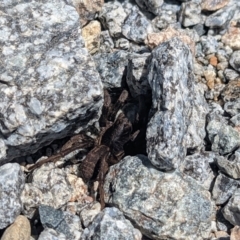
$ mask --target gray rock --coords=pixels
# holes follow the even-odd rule
[[[192,28],[197,32],[197,33],[200,37],[201,36],[205,34],[206,32],[206,30],[204,28],[204,24],[200,23],[196,25]]]
[[[115,1],[111,2],[112,1],[105,3],[104,4],[100,13],[99,14],[99,19],[107,31],[108,29],[111,36],[112,37],[119,37],[121,36],[122,28],[122,24],[123,24],[125,19],[127,16],[122,6],[119,2]]]
[[[104,186],[105,196],[105,201],[119,208],[127,218],[131,220],[137,228],[141,229],[142,233],[152,239],[183,239],[187,240],[208,238],[210,231],[210,227],[212,207],[210,197],[210,193],[196,183],[196,181],[190,177],[184,176],[176,171],[169,173],[164,173],[156,170],[146,157],[142,155],[133,157],[127,156],[119,163],[111,167],[106,177]]]
[[[128,39],[133,41],[137,43],[143,43],[149,33],[153,32],[153,30],[151,24],[145,16],[141,13],[137,7],[133,7],[131,12],[127,17],[122,26],[122,34]]]
[[[235,127],[236,127],[240,126],[240,114],[238,114],[236,115],[229,120],[232,122]]]
[[[82,230],[80,218],[79,217],[68,212],[57,210],[49,206],[44,205],[40,205],[39,210],[40,219],[42,224],[44,228],[51,228],[55,230],[56,232],[64,234],[67,238],[67,239],[71,240],[80,239],[81,234]]]
[[[210,55],[208,54],[216,53],[218,50],[219,45],[216,39],[212,36],[202,36],[200,39],[202,47],[202,50],[205,55]]]
[[[109,36],[109,31],[107,30],[105,31],[101,31],[100,37],[100,41],[99,52],[104,53],[108,53],[113,51],[114,47],[114,43],[110,35]]]
[[[240,78],[239,72],[238,74],[235,70],[227,68],[224,70],[224,75],[227,80],[230,81],[237,80],[235,79]]]
[[[228,221],[224,218],[222,211],[224,209],[220,208],[216,213],[216,218],[217,228],[219,231],[223,231],[228,232],[233,228],[233,225]]]
[[[222,91],[221,94],[221,96],[224,101],[225,102],[234,101],[238,99],[239,99],[240,89],[240,79],[238,79],[236,80],[230,81],[225,87]]]
[[[219,28],[221,29],[226,28],[233,17],[235,13],[236,7],[235,3],[234,5],[227,6],[223,8],[222,8],[214,13],[210,15],[206,18],[205,25],[210,28]]]
[[[239,182],[230,178],[229,178],[223,174],[219,173],[214,184],[214,186],[212,192],[212,197],[216,204],[217,205],[221,205],[227,202],[228,200],[233,194],[239,185]]]
[[[148,67],[149,63],[150,53],[138,54],[134,53],[130,55],[129,60],[127,71],[127,82],[130,92],[133,97],[135,97],[142,94],[147,94],[148,91],[149,93],[150,88],[147,77],[148,73]]]
[[[240,179],[240,149],[237,149],[233,155],[232,155],[230,159],[222,158],[218,158],[216,161],[217,164],[220,170],[230,176],[231,178],[236,179]]]
[[[165,29],[171,25],[173,25],[177,23],[177,17],[176,12],[170,10],[166,10],[162,9],[159,13],[152,21],[152,23],[153,27],[160,30]]]
[[[227,219],[231,224],[236,225],[240,225],[240,207],[239,203],[240,199],[240,189],[237,189],[234,193],[233,195],[227,204],[224,208],[223,210],[223,214],[226,220]]]
[[[240,114],[240,98],[239,98],[234,101],[230,101],[225,103],[224,106],[224,110],[229,114],[232,116],[234,116],[238,114]]]
[[[207,152],[202,152],[204,153],[194,153],[196,154],[186,156],[179,168],[180,171],[185,174],[192,177],[193,178],[198,182],[198,184],[205,188],[207,190],[209,190],[211,186],[214,176],[211,168],[209,162],[214,162],[214,158],[215,156]]]
[[[171,40],[160,45],[152,51],[152,59],[149,68],[149,73],[148,77],[149,83],[152,89],[152,96],[153,108],[156,112],[149,122],[147,130],[147,150],[150,161],[158,168],[168,171],[178,167],[179,163],[185,158],[187,151],[195,152],[199,150],[202,146],[205,135],[205,117],[208,110],[203,94],[198,86],[194,82],[192,55],[189,48],[177,38],[172,38]]]
[[[128,63],[128,53],[124,51],[120,50],[112,53],[103,53],[95,54],[93,57],[96,64],[96,67],[102,79],[102,80],[104,87],[109,88],[116,88],[121,87],[122,82],[122,78],[126,67],[127,67]]]
[[[117,48],[123,50],[128,50],[130,48],[130,44],[128,40],[124,38],[119,38],[121,39],[117,39],[115,43],[115,48]]]
[[[140,240],[142,239],[142,235],[140,231],[134,228],[130,221],[126,219],[125,218],[123,214],[116,208],[112,207],[114,208],[106,208],[96,216],[96,217],[92,223],[88,228],[84,229],[83,233],[81,237],[82,240],[94,239],[97,240],[110,240],[108,239],[115,240],[121,239],[124,240]]]
[[[156,15],[158,15],[161,11],[161,7],[163,3],[163,0],[136,0],[136,2],[139,6],[140,7],[143,9],[153,13]]]
[[[20,197],[24,187],[25,181],[24,173],[22,171],[19,164],[15,163],[9,163],[0,167],[0,229],[2,229],[13,223],[18,215],[20,215],[22,209],[22,205]]]
[[[184,27],[187,27],[195,25],[201,22],[202,20],[201,12],[201,8],[200,4],[193,2],[188,2],[186,3],[182,3],[179,17],[179,20]]]
[[[14,158],[35,152],[40,148],[58,138],[62,138],[73,133],[77,129],[84,130],[98,120],[102,103],[102,85],[94,64],[82,41],[78,14],[73,6],[67,1],[48,0],[39,1],[31,0],[27,1],[19,0],[5,0],[1,5],[1,12],[0,21],[2,26],[0,41],[1,48],[0,57],[0,76],[1,82],[0,95],[1,107],[0,105],[1,119],[0,131],[1,135],[0,140],[2,147],[0,151],[0,161],[9,161]]]
[[[208,137],[210,141],[212,144],[212,151],[218,152],[218,153],[222,155],[230,153],[238,147],[240,146],[240,135],[238,131],[229,125],[226,124],[220,120],[216,119],[215,120],[213,119],[208,123],[207,127]]]
[[[236,51],[234,51],[233,54],[232,54],[229,62],[232,67],[237,71],[240,73],[240,50]]]
[[[38,240],[66,240],[68,239],[63,233],[59,233],[53,229],[49,228],[45,228],[41,233],[39,236]]]

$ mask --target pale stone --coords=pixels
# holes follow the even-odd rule
[[[222,42],[230,47],[234,50],[240,50],[240,28],[238,27],[231,26],[228,30],[228,32],[223,35],[222,38]]]
[[[225,6],[229,3],[230,0],[202,0],[202,2],[201,6],[202,10],[213,11],[215,11]]]

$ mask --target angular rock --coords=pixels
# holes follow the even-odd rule
[[[124,38],[119,38],[121,39],[116,40],[115,45],[116,48],[123,50],[128,50],[130,48],[130,44],[128,40]]]
[[[112,39],[110,35],[109,36],[109,32],[107,29],[106,31],[102,31],[100,35],[100,43],[99,52],[104,53],[108,53],[113,52],[114,44]]]
[[[90,23],[85,26],[82,30],[82,36],[85,42],[85,45],[88,50],[91,54],[93,54],[98,51],[98,50],[100,46],[100,41],[101,27],[100,22],[96,21],[91,21]]]
[[[45,228],[41,233],[39,236],[38,240],[68,240],[68,239],[63,233],[59,233],[53,229],[49,228]]]
[[[72,0],[76,9],[80,16],[81,27],[87,24],[90,21],[95,19],[97,13],[100,12],[104,3],[104,0]]]
[[[239,203],[240,199],[240,189],[237,189],[233,195],[230,199],[226,206],[225,206],[223,210],[223,214],[226,220],[227,219],[231,224],[236,225],[240,225],[240,207]]]
[[[218,50],[219,45],[216,39],[212,36],[202,36],[200,40],[201,40],[202,50],[205,55],[212,54],[212,53],[216,53]]]
[[[141,13],[137,7],[133,7],[131,12],[127,17],[122,26],[122,34],[128,39],[133,41],[137,43],[143,43],[147,36],[149,34],[154,31],[153,30],[151,24],[145,16]]]
[[[131,54],[130,57],[127,69],[127,82],[130,92],[133,97],[137,97],[137,96],[142,94],[146,94],[149,92],[150,88],[147,77],[148,73],[148,64],[149,66],[150,53],[146,53],[142,54]]]
[[[106,208],[101,212],[97,215],[92,223],[88,228],[84,229],[83,233],[81,237],[82,240],[94,239],[98,240],[121,239],[136,240],[140,240],[142,239],[142,235],[140,231],[133,227],[133,226],[129,220],[125,219],[124,215],[118,209],[113,207],[114,208]]]
[[[9,163],[0,167],[0,229],[2,229],[13,223],[18,215],[20,215],[20,213],[22,209],[22,203],[20,197],[24,187],[25,181],[24,173],[22,171],[19,164],[15,163]]]
[[[227,201],[233,194],[239,185],[239,182],[230,178],[229,178],[223,174],[220,173],[217,177],[215,181],[214,186],[212,192],[212,197],[216,204],[217,205],[221,205],[227,202]]]
[[[183,239],[187,240],[208,238],[210,233],[210,227],[212,207],[210,193],[197,184],[195,180],[189,177],[184,176],[176,171],[169,173],[164,173],[156,170],[146,157],[142,155],[133,157],[127,156],[122,161],[117,164],[112,166],[107,174],[104,186],[105,196],[105,201],[119,208],[127,218],[131,220],[137,228],[141,229],[142,233],[152,239],[174,239],[178,240]]]
[[[189,48],[177,38],[174,38],[169,41],[162,44],[152,51],[152,59],[149,68],[149,73],[148,77],[149,83],[152,89],[152,96],[153,108],[156,112],[149,122],[147,130],[147,150],[149,158],[153,165],[160,169],[168,171],[177,168],[181,161],[185,158],[187,151],[194,152],[198,151],[202,146],[205,135],[205,117],[208,110],[205,100],[199,88],[194,82],[192,55]]]
[[[229,176],[234,179],[240,179],[240,149],[237,149],[233,155],[232,155],[230,159],[222,158],[218,158],[216,161],[217,164],[220,170],[225,173]]]
[[[30,223],[28,219],[22,215],[20,215],[15,219],[14,223],[5,230],[3,236],[2,234],[1,240],[30,240],[31,232],[31,228]]]
[[[128,53],[125,51],[120,50],[112,53],[103,53],[95,54],[93,57],[96,64],[96,67],[102,79],[102,80],[104,87],[109,88],[118,88],[122,86],[122,78],[125,70],[128,64]]]
[[[170,10],[171,11],[162,9],[158,15],[159,16],[155,17],[152,21],[152,25],[156,28],[161,30],[164,29],[165,29],[171,25],[173,25],[177,23],[177,16],[175,12]]]
[[[57,210],[49,206],[43,205],[42,204],[39,208],[39,213],[41,222],[44,228],[51,228],[55,230],[56,232],[64,234],[67,238],[67,239],[71,240],[80,239],[81,233],[82,233],[82,229],[81,222],[79,217],[68,212]]]
[[[0,130],[1,134],[0,141],[3,146],[0,151],[0,160],[9,161],[14,158],[35,152],[40,148],[56,139],[64,137],[78,131],[84,130],[99,119],[103,93],[101,81],[94,64],[85,47],[81,34],[78,14],[73,5],[66,1],[46,0],[40,1],[6,0],[1,6],[1,12],[0,21],[3,26],[0,39],[1,50],[0,55],[0,77],[1,81],[0,96],[0,103],[1,121]]]
[[[116,1],[112,2],[111,1],[104,4],[101,11],[99,15],[99,19],[107,31],[108,29],[111,36],[112,37],[120,37],[121,35],[122,30],[122,26],[127,15],[124,10],[121,4],[120,3]]]
[[[230,240],[236,240],[240,239],[240,227],[239,226],[235,226],[232,230],[231,228],[231,236]]]
[[[240,80],[240,77],[239,72],[238,74],[235,70],[227,68],[224,70],[224,74],[225,78],[229,81],[232,81],[237,80],[238,77]]]
[[[238,27],[232,26],[228,29],[227,33],[225,33],[222,37],[221,41],[226,45],[230,46],[233,50],[240,50],[240,28]]]
[[[201,6],[202,10],[207,11],[215,11],[222,8],[228,4],[230,0],[203,0]]]
[[[229,231],[233,226],[230,222],[225,219],[222,212],[223,209],[221,207],[216,213],[216,217],[217,229],[220,231],[230,232]]]
[[[195,25],[201,22],[202,20],[201,12],[201,8],[200,4],[193,2],[188,2],[186,3],[182,3],[179,18],[179,20],[184,27],[187,27]]]
[[[233,101],[237,100],[239,98],[240,90],[240,78],[229,82],[226,86],[221,93],[222,99],[223,97],[224,102]]]
[[[231,56],[230,60],[229,61],[230,65],[238,72],[240,73],[240,50],[236,51],[235,50]]]
[[[208,16],[205,21],[205,25],[210,28],[217,28],[222,29],[227,28],[227,27],[234,15],[236,10],[236,6],[234,3],[233,5],[227,6],[223,8],[222,8],[214,13]]]
[[[146,10],[153,13],[153,14],[158,15],[161,11],[161,7],[163,3],[163,0],[136,0],[136,2],[139,6],[140,7],[144,10]]]
[[[32,182],[26,184],[23,192],[21,196],[21,199],[23,203],[23,213],[31,219],[37,208],[42,204],[48,205],[57,209],[63,206],[70,201],[81,201],[87,194],[87,188],[80,178],[73,175],[67,175],[63,169],[56,168],[54,164],[50,163],[51,164],[46,164],[41,167],[33,172]],[[58,190],[61,189],[61,191]]]
[[[234,116],[238,114],[240,114],[240,97],[234,101],[230,101],[225,103],[224,106],[224,110],[229,114],[232,116]]]
[[[186,156],[180,166],[179,169],[181,172],[195,179],[198,183],[200,185],[206,189],[207,190],[209,190],[211,186],[214,176],[211,168],[209,162],[214,162],[214,158],[215,156],[206,152],[202,153],[194,153],[196,154]]]

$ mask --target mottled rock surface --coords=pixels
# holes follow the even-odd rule
[[[240,50],[238,51],[234,51],[233,54],[232,54],[229,62],[232,67],[238,72],[240,73]]]
[[[0,109],[1,115],[0,160],[9,161],[13,158],[34,152],[51,141],[73,133],[76,129],[83,130],[98,120],[102,103],[102,85],[94,64],[90,57],[82,39],[78,14],[73,5],[66,1],[50,0],[37,1],[33,0],[26,1],[20,0],[5,0],[1,7],[0,21],[2,26],[0,41],[1,48],[0,57],[0,77],[1,81],[0,98],[1,104]]]
[[[68,240],[71,240],[80,239],[81,234],[82,230],[80,218],[79,217],[68,212],[57,210],[49,206],[43,205],[42,204],[39,208],[39,213],[41,222],[44,228],[51,228],[55,230],[56,232],[64,234]]]
[[[228,30],[226,34],[222,36],[222,42],[229,46],[234,50],[240,50],[240,29],[239,27],[231,26]]]
[[[0,167],[0,229],[2,229],[13,223],[18,215],[20,215],[20,213],[22,209],[22,203],[20,199],[20,196],[23,190],[25,182],[25,179],[24,174],[21,169],[19,164],[15,163],[11,164],[11,162]]]
[[[179,163],[185,158],[187,151],[195,151],[202,148],[203,140],[205,136],[205,118],[207,111],[206,103],[198,87],[194,82],[192,55],[190,49],[182,42],[178,38],[174,38],[169,41],[162,44],[152,51],[152,57],[149,69],[149,73],[148,77],[149,83],[152,89],[152,107],[156,112],[149,122],[147,130],[147,145],[148,157],[153,164],[160,169],[169,171],[178,167]]]
[[[161,7],[163,3],[163,0],[136,0],[136,3],[144,10],[146,10],[155,14],[156,15],[158,15],[161,11]]]
[[[203,0],[201,6],[202,10],[213,11],[215,11],[225,6],[229,3],[230,0]]]
[[[131,220],[137,227],[141,229],[143,234],[153,239],[183,239],[187,240],[197,239],[201,240],[209,237],[212,207],[210,197],[210,193],[197,184],[197,182],[191,178],[186,176],[185,177],[176,171],[171,173],[164,173],[156,170],[146,157],[142,155],[133,157],[127,156],[119,163],[111,167],[106,177],[104,188],[105,194],[105,201],[119,208],[127,218]]]
[[[86,240],[90,239],[101,240],[117,239],[136,240],[140,240],[142,239],[142,235],[139,230],[135,229],[129,220],[127,220],[124,216],[121,211],[120,211],[116,208],[112,207],[114,208],[106,208],[101,212],[97,215],[92,223],[88,228],[84,229],[81,239]]]
[[[38,239],[39,240],[65,240],[69,239],[62,233],[59,233],[53,229],[49,228],[45,228],[41,233]]]
[[[240,227],[239,226],[235,226],[232,230],[231,228],[231,236],[230,240],[236,240],[240,239]]]
[[[31,228],[30,223],[28,219],[22,215],[20,215],[15,219],[14,223],[5,230],[3,236],[2,234],[1,240],[30,240],[31,232]]]

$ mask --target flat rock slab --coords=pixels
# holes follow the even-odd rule
[[[137,228],[141,229],[141,232],[152,239],[173,239],[178,240],[183,239],[187,240],[198,239],[208,239],[211,229],[211,218],[212,206],[210,193],[197,184],[195,180],[190,177],[184,176],[176,171],[171,173],[164,173],[157,170],[154,167],[146,157],[142,155],[133,157],[127,156],[119,163],[111,167],[109,173],[107,174],[104,187],[106,203],[111,204],[119,208],[124,214]]]
[[[27,1],[21,0],[6,0],[1,4],[0,19],[0,43],[1,47],[0,58],[0,110],[1,114],[0,133],[0,161],[2,161],[34,152],[43,146],[58,138],[62,138],[76,130],[83,130],[89,125],[98,120],[102,103],[102,86],[99,75],[81,37],[79,18],[78,14],[69,1],[51,0],[36,1],[32,0]]]

